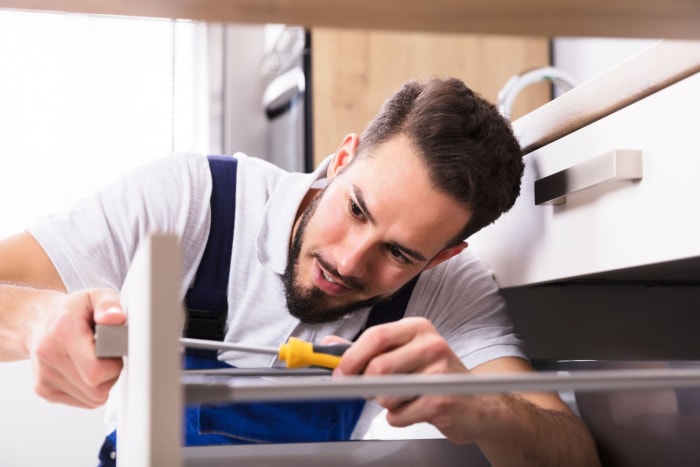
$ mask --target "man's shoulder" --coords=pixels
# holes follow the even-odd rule
[[[492,279],[492,274],[487,266],[476,253],[477,252],[468,248],[463,251],[426,272],[435,275],[444,276],[445,280],[461,281],[482,278]]]
[[[242,170],[262,176],[269,177],[275,177],[287,174],[287,171],[268,161],[259,157],[251,156],[241,152],[237,152],[231,156],[239,160],[239,166]]]
[[[465,250],[448,260],[430,269],[423,272],[417,285],[418,293],[416,298],[438,306],[438,308],[457,303],[461,306],[472,301],[475,296],[489,295],[497,290],[497,286],[491,271],[473,251]]]
[[[260,158],[251,156],[241,153],[237,153],[232,156],[238,159],[237,193],[240,200],[241,196],[248,202],[256,199],[263,200],[267,200],[273,191],[278,187],[280,183],[289,173],[285,170],[267,161]]]
[[[175,185],[182,183],[187,180],[195,184],[197,180],[208,175],[206,156],[201,154],[180,152],[173,152],[153,160],[143,165],[134,168],[125,178],[133,182],[141,180],[143,184],[148,185],[160,184]]]
[[[172,153],[156,161],[151,168],[144,170],[147,178],[149,172],[169,173],[167,175],[183,181],[203,187],[208,186],[212,177],[210,165],[208,159],[212,156],[219,160],[224,160],[228,157],[233,161],[237,161],[236,175],[237,194],[246,196],[261,189],[265,191],[272,191],[279,181],[287,172],[265,160],[239,152],[231,155],[187,153]]]

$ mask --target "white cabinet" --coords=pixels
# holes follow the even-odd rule
[[[649,96],[545,146],[527,155],[521,195],[513,209],[496,222],[471,238],[469,242],[492,270],[499,285],[505,287],[542,283],[700,256],[700,74],[696,74]],[[640,150],[642,155],[642,180],[608,182],[571,194],[563,205],[534,205],[534,184],[536,180],[606,153],[621,149]]]

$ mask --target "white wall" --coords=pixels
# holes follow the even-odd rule
[[[150,20],[130,20],[79,15],[35,14],[0,11],[0,238],[22,230],[44,214],[65,209],[78,199],[130,168],[175,150],[206,150],[207,130],[198,123],[207,121],[198,90],[203,78],[195,65],[200,32],[195,24]],[[0,467],[96,466],[98,451],[105,433],[102,409],[91,411],[48,403],[33,394],[30,364],[26,362],[0,364]],[[173,50],[174,39],[180,45]]]

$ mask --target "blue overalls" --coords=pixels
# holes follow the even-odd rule
[[[312,442],[348,440],[364,407],[364,398],[350,400],[289,402],[279,403],[231,403],[202,406],[189,406],[185,408],[185,446],[285,442]],[[211,226],[207,244],[192,287],[186,296],[187,322],[184,334],[188,337],[223,341],[228,308],[227,292],[233,237],[235,206],[236,178],[237,160],[229,156],[208,156],[213,184],[211,199]],[[365,328],[374,325],[402,318],[417,277],[403,288],[390,300],[371,309]],[[216,359],[216,351],[189,349],[183,360],[184,369],[205,369],[226,368],[231,366]],[[116,466],[116,430],[107,437],[99,453],[100,467]]]

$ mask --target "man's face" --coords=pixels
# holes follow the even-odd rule
[[[407,138],[399,136],[377,147],[371,156],[362,156],[348,166],[357,144],[357,138],[346,137],[329,169],[329,184],[311,203],[301,215],[294,233],[285,278],[288,306],[292,314],[308,323],[333,321],[357,309],[384,301],[419,272],[436,265],[461,251],[467,244],[445,248],[448,242],[458,234],[469,219],[469,212],[455,200],[432,187],[423,164],[411,147]]]

